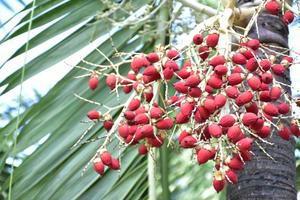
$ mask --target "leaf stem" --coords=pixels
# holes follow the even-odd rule
[[[25,74],[25,68],[27,61],[27,54],[29,47],[30,36],[30,32],[32,27],[32,21],[34,13],[34,9],[36,1],[34,0],[31,8],[30,20],[28,25],[27,36],[27,40],[25,48],[24,63],[24,64],[22,67],[20,85],[20,89],[18,101],[19,101],[18,107],[16,124],[15,131],[14,133],[16,134],[13,143],[12,160],[13,160],[11,165],[12,169],[9,180],[8,196],[8,200],[11,200],[12,198],[12,188],[14,172],[14,163],[16,155],[15,149],[16,151],[17,137],[18,136],[17,132],[19,128],[20,120],[20,110],[22,98],[22,94],[24,78]]]

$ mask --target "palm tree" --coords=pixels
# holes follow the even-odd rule
[[[296,176],[294,152],[295,146],[295,140],[293,138],[288,141],[284,141],[279,137],[277,133],[273,133],[269,141],[275,144],[273,146],[267,145],[262,145],[265,150],[270,154],[274,160],[270,159],[265,153],[261,151],[261,148],[257,145],[252,149],[255,155],[252,161],[247,164],[245,170],[239,174],[239,182],[237,186],[229,187],[227,197],[229,199],[267,199],[271,197],[274,199],[297,199],[296,185]],[[253,26],[249,33],[250,37],[258,38],[263,42],[268,44],[285,48],[288,48],[288,35],[289,33],[287,25],[278,17],[267,13],[262,13],[257,20],[257,26]],[[289,71],[287,71],[285,78],[279,80],[289,85],[291,84],[290,79]],[[285,87],[286,92],[292,94],[289,87]],[[247,1],[241,1],[239,5],[242,7]],[[273,50],[279,51],[274,46]]]
[[[18,49],[7,61],[11,60],[20,55],[28,55],[33,49],[55,37],[60,37],[46,48],[38,52],[36,56],[7,77],[0,83],[0,87],[5,86],[2,95],[8,93],[34,76],[46,71],[58,63],[62,66],[71,68],[69,72],[62,78],[42,97],[40,101],[13,119],[4,127],[0,129],[0,134],[13,144],[6,152],[0,155],[3,162],[9,158],[18,157],[25,152],[31,152],[19,159],[18,167],[15,161],[9,165],[1,165],[0,171],[7,173],[3,176],[3,184],[0,189],[4,197],[11,199],[153,199],[162,195],[162,199],[183,198],[188,194],[190,199],[224,199],[224,193],[215,194],[211,185],[212,176],[204,177],[200,175],[210,172],[211,166],[196,166],[189,163],[190,156],[169,151],[164,147],[158,152],[155,167],[149,162],[150,158],[138,156],[136,148],[125,149],[122,153],[122,168],[120,172],[106,171],[105,176],[101,177],[97,176],[89,166],[82,176],[82,170],[99,147],[99,140],[71,148],[90,124],[78,123],[85,119],[85,113],[94,107],[74,97],[74,93],[107,105],[114,105],[124,103],[128,97],[121,93],[117,100],[105,85],[104,77],[100,77],[100,85],[97,92],[88,91],[87,78],[73,79],[83,74],[82,69],[62,64],[65,59],[86,47],[90,49],[82,59],[74,65],[94,70],[98,65],[108,64],[107,57],[114,62],[119,62],[128,57],[115,56],[122,52],[151,52],[159,45],[168,45],[174,36],[176,20],[181,19],[182,9],[180,2],[184,5],[195,9],[196,21],[205,19],[216,12],[218,1],[200,1],[203,3],[207,2],[209,6],[204,6],[195,1],[179,0],[170,1],[166,0],[155,1],[149,0],[107,0],[103,1],[89,0],[71,0],[67,1],[59,0],[35,0],[26,6],[21,13],[25,15],[14,29],[9,32],[2,40],[3,45],[21,34],[29,34],[29,40],[20,45]],[[245,198],[237,188],[241,188],[243,195],[255,190],[248,181],[261,175],[249,176],[249,172],[255,171],[258,162],[266,166],[274,166],[278,169],[272,160],[261,153],[259,149],[255,147],[254,152],[259,156],[252,162],[248,164],[244,173],[240,175],[239,187],[229,188],[228,198],[234,199]],[[282,194],[288,196],[287,192],[291,191],[290,197],[295,196],[294,185],[295,173],[294,162],[290,162],[286,167],[286,157],[284,163],[290,177],[282,177],[282,170],[273,176],[271,180],[286,178],[289,185]],[[274,143],[287,146],[285,151],[271,147],[264,147],[277,160],[277,151],[280,160],[285,152],[289,157],[289,162],[294,159],[294,147],[292,143],[284,142],[275,137]],[[85,137],[85,141],[93,140],[104,135],[105,131],[102,126],[93,126]],[[129,64],[123,64],[120,72],[125,74],[129,69]],[[113,114],[114,119],[118,119],[121,110],[116,110]],[[116,148],[117,141],[110,143],[110,148]],[[205,12],[199,15],[197,8]],[[194,179],[194,174],[199,174],[199,178]],[[271,169],[261,169],[265,173]],[[187,26],[183,26],[187,30],[191,30]],[[151,196],[153,189],[156,194]],[[256,32],[251,30],[251,35]],[[10,166],[14,166],[13,172]],[[258,184],[254,181],[252,185]],[[264,194],[262,190],[260,195]]]

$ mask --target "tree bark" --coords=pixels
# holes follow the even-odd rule
[[[273,130],[272,136],[267,140],[275,144],[271,146],[271,145],[260,143],[260,145],[275,159],[273,160],[269,157],[260,149],[258,145],[254,144],[252,150],[255,155],[253,156],[252,161],[246,162],[245,169],[238,174],[239,182],[235,185],[229,185],[227,191],[227,199],[232,200],[267,200],[271,199],[276,200],[296,200],[297,198],[296,186],[295,185],[296,179],[295,156],[294,157],[295,141],[293,137],[288,142],[280,138],[273,126]],[[253,38],[258,38],[261,42],[283,47],[288,47],[288,28],[282,21],[280,17],[263,13],[258,17],[257,24],[257,31],[255,23],[248,35]],[[288,69],[284,78],[278,78],[276,79],[287,84],[291,84]],[[249,1],[238,1],[240,6],[245,3],[249,3]],[[285,87],[286,92],[291,93],[290,88]]]

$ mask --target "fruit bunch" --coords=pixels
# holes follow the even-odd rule
[[[265,10],[269,13],[273,15],[280,15],[284,23],[289,24],[293,22],[294,18],[294,14],[291,10],[287,10],[285,13],[281,13],[282,9],[282,2],[275,0],[268,0],[265,5]]]
[[[117,132],[122,143],[128,146],[139,145],[138,151],[142,155],[146,155],[151,148],[160,148],[167,140],[171,141],[176,140],[179,147],[185,149],[191,149],[196,162],[201,165],[209,161],[214,162],[214,173],[213,186],[217,192],[221,191],[227,183],[233,184],[237,183],[238,179],[236,172],[243,169],[245,162],[251,160],[252,155],[251,150],[252,144],[260,142],[269,143],[266,139],[272,135],[272,130],[277,130],[278,135],[284,140],[288,140],[293,136],[299,136],[300,132],[297,122],[290,119],[288,124],[282,120],[290,118],[292,100],[282,87],[286,85],[278,81],[280,77],[284,77],[287,70],[293,63],[293,59],[287,55],[279,59],[271,53],[266,53],[266,48],[258,39],[242,38],[239,43],[234,45],[238,47],[227,55],[222,54],[218,45],[220,34],[216,29],[208,32],[202,32],[194,35],[192,45],[186,50],[180,51],[172,48],[167,50],[162,49],[146,54],[136,54],[130,61],[131,70],[125,75],[121,75],[117,72],[106,74],[106,84],[114,93],[122,89],[124,93],[133,93],[134,95],[123,107],[120,121],[114,122],[110,114],[106,113],[102,115],[99,111],[93,110],[87,113],[88,118],[95,122],[103,122],[104,128],[108,131],[106,140],[97,153],[93,160],[95,171],[103,176],[105,165],[114,170],[120,169],[120,163],[118,159],[112,157],[106,146],[107,142],[111,140],[112,133]],[[265,3],[265,9],[272,14],[278,14],[281,9],[277,1],[272,0]],[[92,73],[89,82],[90,90],[96,90],[99,81],[97,73]],[[289,11],[282,16],[284,22],[289,23],[293,20]],[[159,95],[161,89],[165,91],[163,95]],[[186,54],[187,50],[192,53]]]

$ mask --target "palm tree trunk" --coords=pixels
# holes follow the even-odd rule
[[[297,194],[295,186],[296,173],[294,152],[295,144],[294,138],[290,139],[290,141],[285,141],[278,136],[277,131],[273,131],[271,138],[267,140],[275,144],[271,145],[259,143],[270,155],[274,160],[269,157],[262,151],[258,145],[254,144],[252,150],[255,155],[251,161],[246,163],[245,169],[239,173],[239,181],[237,185],[229,185],[227,192],[227,199],[232,200],[251,200],[249,199],[262,200],[272,199],[279,200],[293,200],[297,199]],[[271,15],[264,13],[258,17],[257,26],[255,24],[249,33],[249,36],[253,38],[259,38],[261,42],[283,47],[288,47],[288,28],[278,16]],[[290,85],[289,71],[287,71],[285,77],[280,79],[280,81]],[[291,93],[290,88],[284,88],[286,92]]]

